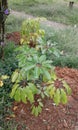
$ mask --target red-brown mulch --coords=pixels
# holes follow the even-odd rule
[[[68,103],[67,105],[63,105],[55,106],[52,101],[53,100],[46,100],[41,114],[37,117],[33,116],[31,113],[31,108],[29,104],[27,105],[26,105],[22,103],[17,103],[15,102],[13,107],[13,111],[15,115],[14,120],[19,124],[17,130],[22,130],[22,124],[26,125],[25,130],[78,130],[78,70],[76,69],[71,69],[66,67],[64,68],[57,67],[56,66],[55,71],[58,77],[65,79],[70,86],[72,90],[72,95],[68,97]],[[7,37],[8,40],[12,40],[18,44],[19,44],[19,41],[20,35],[17,31],[16,33],[13,33],[12,38],[10,34],[8,39]]]
[[[6,39],[9,41],[13,41],[14,43],[19,45],[20,43],[20,38],[21,36],[19,32],[14,32],[10,33],[7,33],[6,35]]]

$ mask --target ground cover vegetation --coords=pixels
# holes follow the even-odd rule
[[[69,1],[57,0],[59,1],[53,0],[45,0],[47,1],[41,0],[43,1],[39,0],[34,0],[36,1],[30,0],[22,0],[24,1],[19,0],[15,1],[12,0],[8,2],[11,4],[9,4],[12,10],[13,9],[19,11],[23,11],[28,14],[32,14],[34,16],[45,17],[50,20],[60,22],[66,24],[72,24],[70,25],[78,24],[78,16],[77,11],[78,13],[78,7],[74,5],[73,9],[70,9],[69,6]],[[78,1],[75,1],[75,5],[77,2]]]

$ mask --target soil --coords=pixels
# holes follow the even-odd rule
[[[10,33],[7,33],[6,36],[6,40],[11,41],[12,41],[17,45],[21,44],[20,43],[20,38],[21,36],[19,32],[14,32]]]
[[[78,71],[77,69],[69,68],[65,67],[65,68],[56,67],[55,70],[56,73],[59,78],[63,78],[70,86],[72,90],[72,95],[68,97],[68,103],[65,105],[60,104],[59,106],[55,106],[55,105],[52,100],[46,99],[48,100],[45,100],[43,109],[41,114],[37,117],[33,116],[31,113],[31,109],[30,104],[27,104],[14,102],[13,105],[12,109],[14,113],[14,119],[15,121],[18,125],[17,130],[22,130],[22,127],[25,126],[25,130],[78,130]],[[11,34],[9,34],[5,37],[9,40],[13,40],[15,43],[19,44],[20,40],[20,36],[19,32],[14,32]]]

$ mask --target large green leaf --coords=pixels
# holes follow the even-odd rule
[[[47,68],[43,69],[45,68],[42,68],[43,74],[43,78],[49,80],[51,79],[51,75],[50,74],[46,69]]]
[[[33,94],[34,95],[38,93],[38,90],[34,84],[30,83],[28,85]]]
[[[55,86],[54,88],[51,84],[47,89],[49,94],[52,99],[55,93],[55,89],[56,91]]]
[[[20,89],[17,89],[15,93],[14,99],[19,102],[21,101],[21,93]]]
[[[19,84],[14,84],[13,89],[12,87],[12,92],[11,92],[10,96],[12,99],[14,95],[17,88],[18,88]]]
[[[35,106],[32,107],[32,112],[30,113],[34,114],[35,112]]]
[[[36,66],[34,70],[34,78],[37,79],[39,78],[40,74],[40,68]]]
[[[35,64],[33,65],[26,66],[25,71],[28,71],[34,68],[35,66]]]
[[[55,104],[58,105],[60,102],[61,97],[60,92],[60,91],[61,90],[57,89],[54,95],[54,98],[53,99]]]
[[[42,63],[45,64],[50,64],[51,66],[52,60],[46,60]]]
[[[34,96],[32,92],[29,87],[26,87],[26,91],[27,97],[31,104],[32,103],[34,102]]]
[[[67,102],[67,97],[66,93],[62,88],[61,90],[61,102],[64,104],[68,103]]]
[[[18,71],[15,71],[12,75],[12,82],[15,82],[18,77],[19,74]]]
[[[55,72],[53,71],[52,70],[51,77],[53,81],[54,79],[54,82],[57,78],[57,76]]]
[[[39,112],[38,107],[35,107],[35,116],[38,116]]]
[[[27,99],[26,99],[27,97],[24,87],[21,91],[21,99],[23,103],[27,103]]]
[[[42,109],[42,108],[39,104],[38,106],[38,112],[41,113]]]
[[[41,63],[46,60],[46,56],[44,55],[42,55],[39,59],[40,64]]]

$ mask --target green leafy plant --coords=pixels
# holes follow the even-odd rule
[[[47,42],[43,44],[44,40],[39,35],[39,39],[37,40],[37,44],[33,49],[33,45],[32,48],[28,44],[20,46],[16,51],[18,51],[17,57],[18,61],[18,69],[15,70],[12,75],[12,80],[13,86],[12,91],[10,95],[10,97],[15,99],[15,100],[19,102],[21,101],[25,103],[26,103],[30,102],[31,106],[31,110],[33,115],[38,116],[40,112],[41,113],[43,106],[44,105],[43,102],[46,97],[49,98],[53,99],[54,102],[57,106],[59,103],[63,103],[63,104],[67,103],[67,94],[68,96],[71,92],[71,90],[69,86],[66,82],[61,79],[60,78],[59,80],[54,71],[54,66],[52,66],[52,60],[49,60],[47,54],[53,53],[57,56],[60,54],[56,51],[55,51],[53,47],[47,44]],[[30,33],[29,32],[27,37],[26,33],[25,35],[27,39],[30,35]],[[29,25],[29,27],[26,30],[27,31],[31,30]],[[34,29],[36,24],[36,22],[33,26]],[[30,39],[27,40],[30,42]],[[28,23],[31,23],[30,26],[32,23],[30,22]],[[33,43],[35,42],[34,40]],[[31,19],[30,21],[32,21]],[[25,29],[24,31],[25,33]]]
[[[35,47],[37,45],[37,41],[39,37],[44,37],[45,31],[41,29],[40,30],[40,26],[39,22],[40,24],[40,19],[36,18],[38,19],[29,19],[25,20],[22,24],[21,31],[21,39],[20,43],[23,44],[27,44],[31,47]]]

